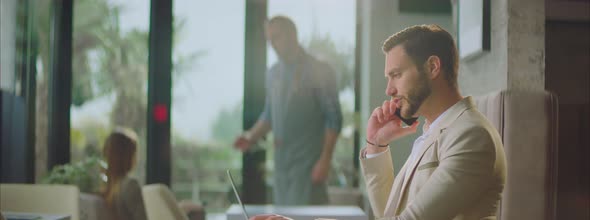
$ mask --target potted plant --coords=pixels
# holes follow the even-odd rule
[[[99,193],[100,187],[104,177],[103,171],[107,164],[98,157],[89,157],[78,162],[57,166],[53,168],[41,182],[48,184],[69,184],[78,186],[81,192],[95,194]]]

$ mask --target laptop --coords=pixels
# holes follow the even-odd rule
[[[13,220],[68,220],[72,218],[68,215],[58,214],[48,214],[32,213],[20,212],[2,211],[1,215],[0,213],[0,219]],[[2,216],[5,218],[1,218]]]
[[[250,219],[249,218],[249,217],[239,195],[233,179],[229,169],[227,170],[227,174],[230,180],[230,182],[232,186],[233,191],[240,206],[242,210],[242,212],[246,220]]]

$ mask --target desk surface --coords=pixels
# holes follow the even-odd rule
[[[7,220],[70,220],[70,216],[68,215],[43,214],[39,213],[27,213],[19,212],[1,211],[1,213],[4,217]]]
[[[260,214],[265,214],[270,213],[283,215],[298,220],[311,220],[319,218],[328,218],[342,220],[367,220],[368,218],[364,212],[359,207],[353,206],[285,206],[263,205],[246,205],[246,210],[250,217]],[[234,204],[226,211],[227,220],[245,220],[239,205]]]

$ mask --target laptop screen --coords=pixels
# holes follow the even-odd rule
[[[240,206],[244,215],[245,219],[248,220],[249,218],[245,208],[238,193],[238,192],[231,174],[229,169],[228,171],[227,169],[227,174],[230,180],[230,182],[232,186],[233,191]]]

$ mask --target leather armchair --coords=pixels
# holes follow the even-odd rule
[[[558,130],[558,103],[557,98],[554,94],[544,91],[500,91],[479,97],[474,97],[478,108],[492,123],[499,132],[502,138],[507,162],[507,179],[498,213],[498,220],[527,220],[556,219],[557,168],[558,150],[557,146]]]

